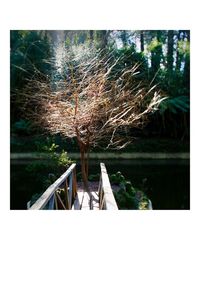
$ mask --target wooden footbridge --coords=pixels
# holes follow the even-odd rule
[[[100,163],[100,168],[101,170],[99,184],[97,190],[91,190],[90,195],[82,189],[78,188],[77,184],[76,175],[76,164],[74,163],[67,169],[68,170],[50,186],[48,188],[32,206],[28,202],[27,208],[30,210],[55,210],[59,209],[68,210],[103,210],[118,209],[112,190],[106,168],[104,163]]]

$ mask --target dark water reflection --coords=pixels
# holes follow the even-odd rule
[[[135,187],[143,189],[152,201],[154,209],[190,209],[190,173],[189,160],[146,160],[139,160],[115,160],[103,161],[106,165],[108,173],[111,174],[120,171],[126,178],[126,179],[131,181]],[[26,209],[26,204],[30,199],[33,194],[39,192],[42,188],[41,184],[37,178],[29,173],[26,172],[26,166],[27,162],[21,161],[14,161],[16,162],[11,164],[11,209]],[[92,160],[90,166],[90,173],[99,173],[100,171],[99,165],[100,161],[98,160]],[[48,174],[43,174],[44,178]],[[78,172],[80,168],[78,164]]]
[[[144,160],[138,159],[140,160],[128,160],[104,161],[106,165],[109,174],[119,171],[124,175],[126,179],[130,180],[135,187],[143,189],[152,201],[154,209],[190,209],[190,173],[189,160],[178,160],[174,159],[160,160]],[[95,165],[99,165],[97,160],[91,167],[91,172],[94,167],[96,169]]]

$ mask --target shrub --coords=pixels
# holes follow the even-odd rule
[[[114,195],[119,208],[120,209],[137,209],[141,210],[145,209],[149,209],[150,203],[152,202],[148,198],[144,192],[136,188],[134,188],[131,182],[126,180],[124,176],[120,173],[122,172],[117,172],[116,174],[112,174],[110,177],[111,183],[116,184],[120,187],[117,191],[114,191]]]
[[[43,189],[45,189],[55,181],[68,167],[73,161],[69,158],[67,153],[63,149],[61,153],[56,153],[56,150],[59,146],[54,143],[50,144],[52,145],[42,145],[41,147],[41,151],[45,152],[48,156],[46,160],[36,160],[29,164],[26,168],[27,171],[30,172],[35,175],[36,181],[42,183]],[[37,200],[35,198],[30,201]]]

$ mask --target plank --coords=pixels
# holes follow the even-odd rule
[[[107,210],[114,209],[118,209],[118,207],[115,200],[110,183],[106,168],[104,163],[100,163],[101,173],[101,179],[102,183],[101,188],[103,191],[103,200],[105,204],[105,209]]]
[[[77,210],[90,210],[90,206],[89,197],[88,193],[87,193],[83,191],[78,191],[77,194],[77,196],[73,206],[72,209]],[[94,211],[95,210],[99,210],[99,197],[98,199],[97,191],[92,191],[91,193],[93,197],[92,206]]]
[[[57,188],[62,184],[71,173],[76,166],[76,165],[74,162],[67,170],[66,172],[61,175],[63,176],[61,176],[51,185],[49,187],[40,197],[29,209],[30,210],[40,210],[44,208],[45,207],[52,196]]]

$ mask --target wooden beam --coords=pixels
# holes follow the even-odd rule
[[[114,197],[112,189],[110,183],[106,168],[104,163],[100,163],[101,173],[101,178],[102,184],[101,188],[103,193],[103,197],[102,201],[103,207],[105,203],[105,209],[107,210],[114,209],[118,209],[118,207]]]
[[[54,193],[56,189],[60,187],[60,186],[72,172],[76,165],[77,164],[73,163],[62,176],[61,176],[50,186],[49,187],[41,196],[29,209],[30,210],[40,210],[44,208],[47,204],[50,199]]]

